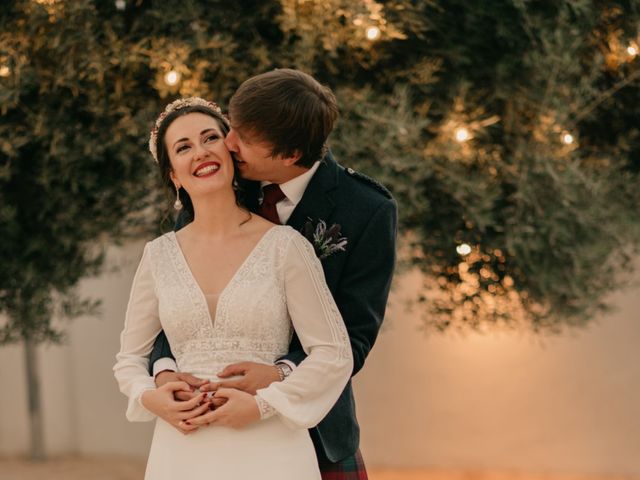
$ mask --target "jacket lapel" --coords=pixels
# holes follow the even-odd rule
[[[294,210],[286,224],[301,232],[305,222],[309,219],[313,219],[314,223],[319,220],[323,220],[327,221],[334,209],[335,205],[331,193],[338,185],[338,174],[340,168],[329,151],[320,164],[318,169],[309,183],[301,200]]]

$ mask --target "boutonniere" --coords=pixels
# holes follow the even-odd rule
[[[322,260],[339,251],[344,251],[348,242],[347,238],[341,235],[341,225],[335,224],[328,228],[326,222],[320,219],[315,226],[310,218],[305,224],[303,228],[303,234],[312,245],[318,258]]]

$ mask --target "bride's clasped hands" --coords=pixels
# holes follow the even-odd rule
[[[168,382],[156,389],[145,391],[141,397],[141,404],[148,410],[170,424],[182,433],[187,434],[192,433],[202,426],[215,425],[237,428],[241,428],[260,419],[260,412],[253,395],[233,388],[216,388],[214,384],[209,390],[212,395],[207,392],[197,392],[190,400],[174,400],[175,392],[191,392],[191,387],[185,382]],[[216,408],[215,403],[221,405]]]
[[[165,371],[158,374],[156,378],[157,390],[149,390],[142,395],[141,402],[145,408],[166,421],[184,434],[192,433],[202,426],[214,425],[241,428],[261,418],[254,396],[257,390],[279,379],[276,370],[272,365],[264,365],[254,362],[241,362],[228,366],[219,373],[220,382],[211,382],[186,373]]]
[[[260,412],[254,396],[250,394],[237,389],[221,387],[217,389],[211,398],[224,400],[223,405],[215,408],[211,402],[211,409],[185,421],[187,425],[192,427],[211,426],[221,426],[233,428],[242,428],[256,421],[260,420]]]
[[[140,400],[142,406],[152,413],[161,418],[185,435],[198,429],[198,425],[190,425],[187,421],[209,412],[211,407],[211,399],[205,392],[193,391],[192,387],[185,381],[170,381],[155,389],[146,391],[141,395]],[[190,399],[180,400],[173,398],[178,394],[189,395]]]

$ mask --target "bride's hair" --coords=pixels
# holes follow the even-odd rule
[[[172,168],[165,142],[165,135],[168,128],[174,120],[182,116],[192,113],[201,113],[214,118],[217,122],[225,138],[229,132],[230,128],[228,121],[222,114],[215,110],[203,105],[191,105],[171,112],[163,118],[157,129],[156,145],[157,155],[157,159],[163,184],[167,187],[170,197],[175,200],[175,186],[171,179],[170,175]],[[191,222],[194,218],[193,204],[189,195],[185,189],[181,187],[179,190],[179,197],[183,206],[183,223]],[[237,167],[234,161],[234,175],[233,179],[234,191],[237,205],[244,208],[244,190],[243,185],[247,182],[241,179]]]

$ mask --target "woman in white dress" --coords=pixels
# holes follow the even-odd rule
[[[133,282],[114,373],[121,390],[129,399],[126,415],[131,422],[157,419],[146,471],[146,479],[202,478],[283,480],[320,479],[317,462],[307,429],[317,424],[334,404],[350,377],[353,363],[347,331],[324,280],[323,271],[310,243],[289,226],[277,226],[243,208],[237,200],[234,163],[222,140],[230,128],[216,104],[197,98],[189,98],[170,103],[158,120],[150,138],[150,149],[167,183],[177,191],[176,207],[189,208],[194,220],[178,232],[170,232],[147,243]],[[210,425],[196,429],[175,418],[158,418],[146,407],[172,401],[174,391],[189,388],[184,382],[171,382],[158,389],[148,371],[148,359],[154,340],[162,328],[166,334],[180,370],[216,382],[216,374],[229,364],[246,360],[270,364],[286,353],[294,328],[308,356],[284,381],[275,382],[253,395],[234,389],[219,389],[214,396],[228,400],[212,414]],[[212,407],[204,393],[184,405],[205,414]]]

